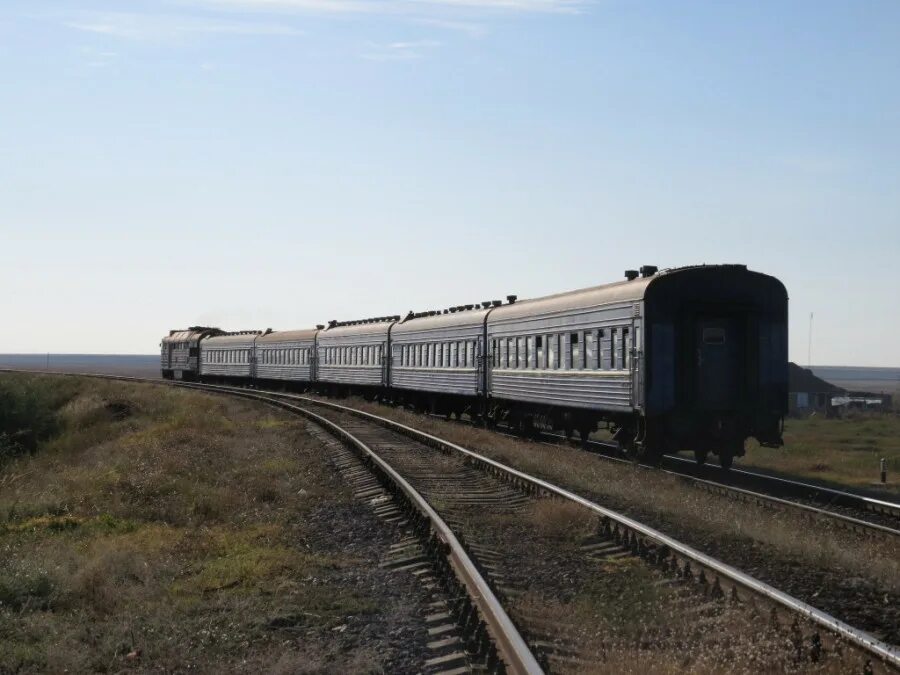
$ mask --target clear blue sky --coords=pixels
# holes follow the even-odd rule
[[[0,352],[156,352],[160,336],[171,328],[206,322],[232,329],[304,327],[319,323],[470,303],[516,293],[525,298],[616,280],[626,267],[739,261],[783,279],[791,296],[791,358],[806,363],[808,313],[815,312],[813,363],[900,366],[900,2],[650,2],[551,0],[55,0],[2,0],[0,13]]]

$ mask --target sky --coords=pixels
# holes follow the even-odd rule
[[[513,293],[524,299],[614,281],[628,268],[738,262],[782,279],[790,295],[790,358],[807,364],[810,313],[814,314],[811,359],[814,364],[900,367],[900,4],[894,0],[710,2],[572,0],[2,0],[0,18],[0,352],[157,353],[160,337],[170,329],[205,323],[229,329],[283,329],[498,299]]]

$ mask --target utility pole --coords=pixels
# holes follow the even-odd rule
[[[812,342],[813,320],[813,314],[811,311],[809,319],[808,345],[808,368],[812,367],[811,366],[811,348]]]
[[[50,353],[47,353],[46,360],[46,370],[49,371],[50,367]]]

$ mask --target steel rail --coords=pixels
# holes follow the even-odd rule
[[[699,466],[692,460],[671,455],[664,455],[661,466],[645,462],[636,462],[643,468],[658,470],[684,479],[778,504],[793,507],[841,522],[855,529],[869,529],[885,535],[900,536],[900,530],[825,509],[807,505],[768,493],[749,489],[722,481],[733,478],[753,483],[765,490],[767,485],[771,491],[785,494],[796,499],[804,499],[870,512],[889,515],[900,518],[900,503],[891,502],[856,493],[844,491],[767,474],[754,472],[743,469],[731,469],[723,475],[723,480],[715,480],[707,476],[698,475],[698,471],[710,470]],[[624,463],[635,463],[631,460],[611,453],[620,453],[617,443],[591,440],[585,445],[602,450],[596,454],[606,460]],[[567,440],[564,436],[543,432],[543,436],[555,441],[544,441],[551,445]],[[678,465],[686,467],[679,470]],[[665,467],[667,463],[674,466]]]
[[[174,386],[205,391],[224,391],[228,394],[270,404],[308,418],[345,442],[355,447],[378,468],[389,480],[401,490],[407,499],[430,523],[435,534],[447,548],[446,556],[458,579],[463,584],[482,617],[508,672],[520,675],[538,675],[544,672],[500,602],[450,527],[417,490],[410,485],[390,464],[383,459],[364,442],[337,424],[307,409],[292,405],[269,395],[249,392],[244,389],[192,383],[178,383]]]
[[[644,469],[660,471],[692,484],[696,484],[704,489],[726,495],[732,495],[745,500],[771,504],[801,511],[814,516],[834,521],[853,530],[873,532],[888,537],[900,537],[900,530],[844,514],[776,496],[713,480],[690,473],[666,468],[657,467],[651,464],[640,462],[635,465]],[[595,453],[599,457],[607,461],[625,464],[635,464],[632,460],[607,454]],[[597,441],[590,442],[609,449],[618,449],[615,445]],[[674,459],[693,465],[690,460],[666,456],[665,460]],[[900,510],[900,504],[892,504],[888,502],[882,503]],[[554,442],[542,441],[548,445],[558,445]],[[761,474],[744,472],[754,476],[765,476]],[[849,493],[844,493],[851,497],[857,496]],[[730,470],[732,474],[738,470]],[[793,485],[793,481],[785,481]]]
[[[816,500],[855,508],[889,514],[900,519],[900,504],[859,494],[763,473],[755,472],[744,469],[733,469],[729,472],[744,479],[760,483],[767,483]],[[667,456],[667,461],[680,464],[692,464],[691,460],[681,457]]]

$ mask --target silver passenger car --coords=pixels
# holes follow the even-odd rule
[[[255,377],[260,379],[307,382],[315,381],[315,354],[316,336],[324,326],[320,326],[316,329],[283,331],[272,332],[259,337],[256,342],[256,368]]]
[[[400,317],[393,316],[354,322],[340,322],[332,321],[327,329],[319,332],[317,336],[317,381],[331,384],[372,387],[387,387],[389,383],[389,374],[388,343],[391,329]]]
[[[491,359],[488,395],[494,398],[550,406],[626,412],[641,406],[642,298],[651,278],[643,278],[504,305],[492,311],[488,319],[487,330]]]
[[[259,331],[245,331],[247,332],[230,333],[206,339],[201,342],[200,358],[200,372],[203,377],[223,377],[247,379],[255,377],[254,370],[255,344],[257,340],[263,333]]]
[[[199,374],[199,342],[210,335],[217,335],[223,332],[217,328],[196,326],[183,330],[173,330],[161,340],[161,372],[164,379],[190,380],[195,379]]]
[[[465,308],[456,308],[450,313],[420,316],[412,315],[392,328],[391,335],[392,360],[391,365],[391,386],[396,389],[410,390],[473,397],[481,393],[483,384],[479,358],[484,352],[483,340],[485,319],[491,310],[470,305]]]

